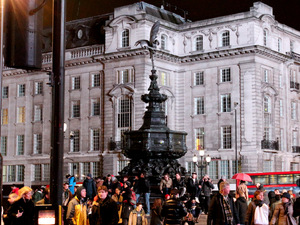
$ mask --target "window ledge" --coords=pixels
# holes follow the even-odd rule
[[[119,51],[130,50],[132,48],[129,46],[125,47],[120,47],[115,50]]]
[[[74,120],[81,120],[81,117],[72,117],[68,118],[69,121]]]
[[[232,152],[235,150],[231,148],[227,149],[221,148],[217,150],[220,152],[224,152],[224,151],[228,152]]]
[[[193,85],[189,86],[192,88],[203,87],[207,86],[205,84],[201,84],[199,85]]]
[[[205,50],[203,49],[201,50],[194,50],[189,53],[193,54],[201,54],[205,52]]]

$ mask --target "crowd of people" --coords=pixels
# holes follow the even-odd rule
[[[296,217],[300,217],[300,196],[296,200],[293,194],[286,191],[280,192],[277,188],[273,191],[266,192],[261,184],[257,184],[253,199],[249,199],[248,191],[245,182],[241,181],[237,188],[234,197],[230,192],[230,186],[225,178],[221,178],[217,185],[219,192],[213,194],[214,185],[208,174],[198,180],[197,173],[192,173],[191,177],[186,179],[177,173],[173,180],[167,173],[162,177],[159,187],[161,196],[156,196],[150,208],[150,198],[151,188],[149,180],[144,172],[133,178],[126,176],[119,179],[110,174],[103,178],[99,177],[94,179],[89,172],[81,186],[77,186],[75,177],[69,174],[65,177],[69,180],[63,184],[62,206],[63,210],[63,221],[65,225],[115,225],[119,224],[130,225],[147,225],[150,220],[150,225],[172,224],[183,225],[192,225],[196,223],[201,215],[207,214],[207,225],[232,225],[236,224],[255,225],[297,225]],[[3,219],[5,225],[34,225],[35,207],[50,203],[50,188],[42,187],[34,191],[29,187],[25,186],[20,189],[13,185],[8,200],[10,206],[4,210]]]

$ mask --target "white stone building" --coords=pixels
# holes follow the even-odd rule
[[[141,95],[148,92],[151,63],[148,52],[135,45],[136,41],[149,38],[150,30],[155,21],[159,20],[161,24],[158,35],[159,45],[155,57],[155,64],[161,91],[169,97],[164,107],[167,115],[168,126],[173,130],[188,132],[187,141],[188,152],[179,162],[189,170],[193,170],[192,156],[201,148],[213,158],[206,171],[216,180],[222,175],[230,177],[235,173],[236,150],[240,165],[239,170],[244,172],[267,171],[300,170],[299,110],[300,48],[300,32],[275,20],[271,7],[259,2],[255,3],[247,12],[200,21],[186,22],[180,16],[140,1],[139,3],[118,8],[105,20],[105,43],[89,42],[90,19],[72,21],[68,26],[69,31],[66,55],[65,120],[67,126],[65,146],[65,173],[77,174],[79,181],[90,171],[95,176],[117,173],[128,162],[121,153],[122,132],[128,129],[136,130],[140,128],[146,105],[141,100]],[[3,81],[2,140],[1,150],[4,156],[4,184],[40,185],[49,182],[51,107],[51,88],[46,85],[48,77],[46,72],[29,72],[11,69],[7,69],[4,73]],[[43,71],[51,69],[51,53],[44,53]]]

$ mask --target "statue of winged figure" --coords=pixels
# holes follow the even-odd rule
[[[150,57],[152,62],[152,68],[154,71],[154,61],[153,57],[156,50],[157,45],[159,45],[159,41],[157,39],[157,35],[159,30],[160,24],[159,20],[158,22],[157,20],[152,27],[150,33],[150,40],[146,40],[144,39],[140,40],[135,43],[135,46],[140,45],[142,48],[147,49],[148,49],[150,53]]]

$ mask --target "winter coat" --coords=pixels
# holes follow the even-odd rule
[[[293,216],[295,217],[300,216],[300,197],[298,197],[295,202],[293,208]],[[300,225],[300,220],[299,223]]]
[[[151,210],[151,220],[150,225],[162,225],[162,223],[163,219],[161,215],[162,207],[157,206],[157,207]]]
[[[174,197],[173,197],[168,200],[167,200],[163,206],[161,214],[162,217],[165,217],[164,222],[164,224],[175,224],[180,225],[183,217],[187,215],[187,213],[183,205],[180,200]]]
[[[71,192],[73,196],[75,192],[76,180],[75,182],[75,177],[73,176],[72,175],[69,179],[69,189]]]
[[[41,200],[42,198],[43,200],[44,194],[39,190],[38,190],[32,195],[32,199],[34,203],[35,203]]]
[[[256,200],[255,200],[251,202],[250,203],[248,207],[245,220],[245,224],[248,225],[254,225],[254,219],[256,207],[265,204],[264,202]]]
[[[246,201],[245,197],[240,197],[236,200],[235,204],[238,216],[239,216],[239,219],[241,224],[245,224],[245,219],[248,207],[247,203],[247,199]]]
[[[199,184],[200,184],[198,180],[199,179],[195,179],[195,183],[192,178],[188,178],[186,186],[187,186],[187,192],[191,194],[194,193],[196,193],[199,188]]]
[[[93,202],[92,210],[92,214],[90,217],[90,225],[117,225],[119,220],[117,203],[109,197],[107,196],[102,202],[100,198],[96,199],[98,200]]]
[[[88,179],[86,178],[83,182],[83,186],[85,187],[86,191],[86,197],[91,200],[96,196],[97,192],[96,188],[96,184],[93,178]]]
[[[180,178],[182,179],[178,180],[176,178],[174,179],[173,180],[173,188],[175,188],[179,190],[180,190],[180,189],[185,187],[185,183],[184,179]]]
[[[291,202],[287,203],[280,203],[276,205],[275,210],[273,214],[273,216],[270,222],[270,225],[276,224],[275,223],[277,219],[278,221],[278,225],[296,225],[296,221],[294,217],[292,216],[293,214],[293,206]],[[287,213],[285,213],[285,207],[287,207]]]
[[[129,216],[128,225],[136,225],[137,223],[137,210],[135,209],[132,211],[131,212]],[[147,219],[146,219],[144,210],[142,208],[142,213],[141,211],[142,217],[142,225],[147,225],[148,223]]]
[[[122,223],[121,213],[122,213],[123,197],[124,196],[120,195],[115,194],[112,196],[112,200],[114,200],[117,204],[118,210],[119,222],[118,222],[119,224]]]
[[[164,187],[165,188],[172,188],[172,185],[173,183],[171,178],[167,179],[169,180],[161,179],[160,186],[160,191],[162,191]]]
[[[223,204],[223,196],[219,193],[214,196],[213,197],[210,203],[208,211],[207,224],[208,225],[212,225],[210,224],[217,225],[221,225],[225,224],[226,220],[226,217]],[[235,206],[233,199],[229,194],[228,196],[228,200],[232,214],[233,218],[233,224],[240,224],[239,219]]]
[[[32,200],[25,200],[22,198],[20,198],[20,199],[16,201],[11,205],[11,209],[9,213],[8,211],[8,216],[11,218],[13,218],[11,222],[11,225],[33,225],[34,223],[34,204]],[[23,211],[23,215],[17,218],[16,219],[16,214],[19,212]]]
[[[137,182],[135,186],[136,190],[136,194],[150,193],[150,183],[148,179],[146,178],[140,178],[135,182]]]
[[[203,181],[203,179],[200,183],[200,184],[202,187],[202,192],[204,196],[209,197],[211,195],[212,191],[213,188],[214,190],[214,185],[209,181]]]

